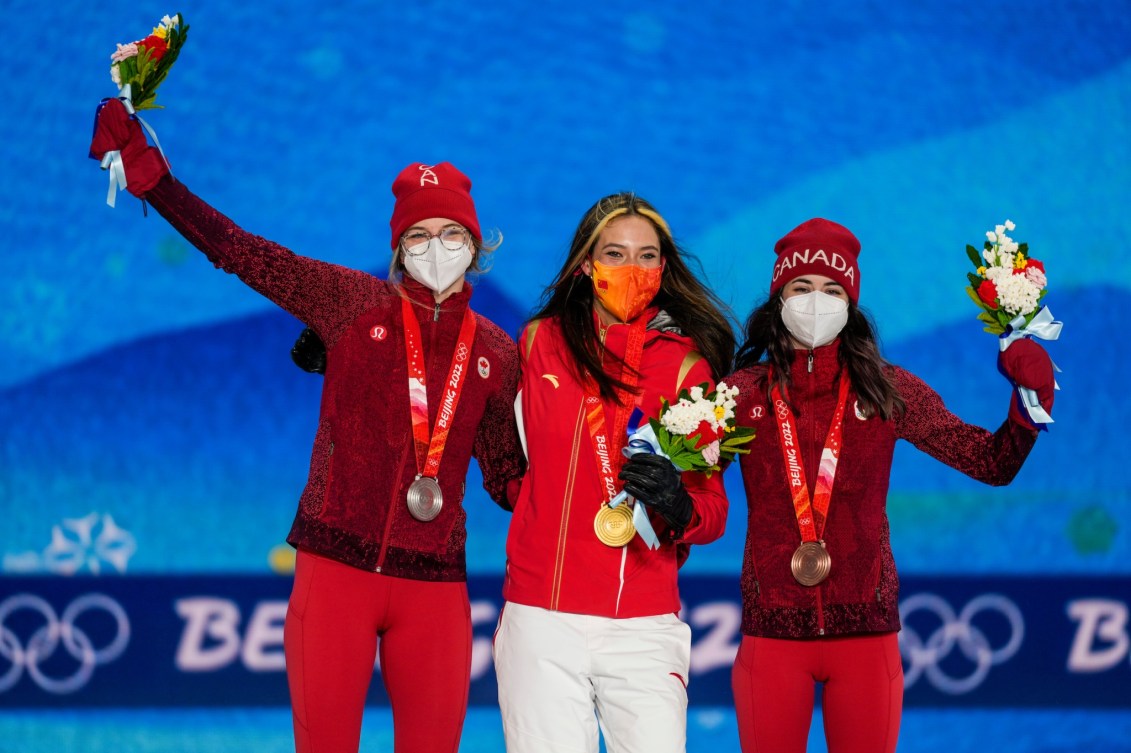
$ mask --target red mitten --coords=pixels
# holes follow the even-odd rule
[[[119,99],[110,98],[102,101],[96,112],[95,127],[90,149],[90,157],[100,161],[107,152],[119,151],[125,171],[127,191],[140,198],[144,198],[144,194],[153,188],[169,170],[165,160],[158,149],[149,145],[139,122],[128,113],[123,103]]]
[[[1007,349],[999,354],[999,370],[1017,386],[1033,390],[1045,412],[1050,414],[1054,402],[1055,380],[1053,363],[1044,348],[1032,339],[1025,337],[1012,342]],[[1036,428],[1020,401],[1020,397],[1015,393],[1010,408],[1010,418],[1021,425],[1031,428]]]

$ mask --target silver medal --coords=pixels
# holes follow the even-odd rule
[[[428,522],[436,518],[442,509],[443,499],[441,488],[434,478],[425,476],[418,476],[407,489],[406,503],[411,516],[420,522]]]

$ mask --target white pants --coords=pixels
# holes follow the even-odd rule
[[[686,743],[687,684],[690,656],[691,629],[674,615],[618,619],[564,613],[507,602],[501,615],[494,643],[494,656],[507,753],[597,753],[599,749],[598,723],[609,753],[684,753]]]

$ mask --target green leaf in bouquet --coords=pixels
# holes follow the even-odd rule
[[[994,316],[987,312],[983,312],[978,315],[977,319],[987,324],[997,324],[997,320]]]
[[[981,253],[973,246],[967,243],[966,248],[967,254],[969,258],[974,265],[976,269],[986,265]]]
[[[985,279],[973,273],[968,273],[967,278],[972,288],[976,291],[981,284]]]
[[[661,451],[666,455],[670,456],[673,451],[673,442],[674,438],[663,426],[658,419],[650,418],[649,424],[657,439]]]

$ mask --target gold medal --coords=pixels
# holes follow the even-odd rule
[[[442,509],[443,499],[441,488],[435,479],[427,476],[418,476],[408,488],[406,496],[406,503],[411,516],[420,522],[428,522],[436,518]]]
[[[594,520],[595,533],[600,541],[610,547],[622,547],[628,544],[636,533],[633,521],[633,513],[627,504],[621,504],[615,508],[603,503]]]
[[[791,561],[791,570],[794,577],[802,586],[813,586],[818,584],[828,577],[831,569],[831,558],[826,549],[823,541],[812,541],[810,542],[802,542],[793,555]]]

